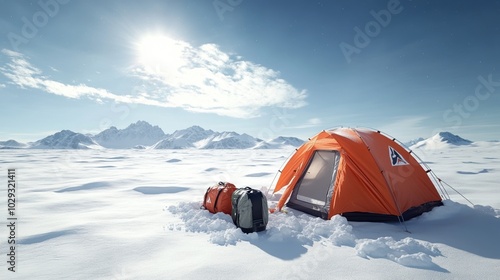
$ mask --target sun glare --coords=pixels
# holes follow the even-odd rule
[[[184,51],[186,47],[184,42],[174,40],[164,35],[156,34],[149,34],[140,39],[136,45],[137,57],[138,62],[144,66],[153,69],[178,67],[182,65]]]

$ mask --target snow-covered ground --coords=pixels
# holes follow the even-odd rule
[[[7,168],[16,168],[17,192],[16,273],[9,272],[6,261],[8,229],[5,225],[0,228],[2,263],[0,267],[0,279],[499,279],[500,269],[500,143],[486,142],[462,146],[444,146],[437,149],[417,149],[416,153],[445,181],[473,202],[474,207],[450,188],[446,188],[451,198],[444,205],[405,223],[408,233],[400,223],[376,223],[348,222],[340,216],[326,221],[293,211],[271,215],[267,231],[245,235],[232,224],[230,216],[222,214],[213,215],[199,208],[207,187],[221,180],[233,182],[238,187],[248,186],[265,190],[269,188],[277,171],[291,153],[292,149],[255,150],[0,150],[0,181],[4,181],[0,196],[3,223],[7,225]]]

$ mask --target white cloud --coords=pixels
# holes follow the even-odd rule
[[[113,94],[104,89],[90,87],[82,84],[80,85],[70,85],[52,80],[42,75],[42,71],[30,64],[26,57],[19,53],[3,49],[2,53],[10,57],[11,61],[4,66],[0,67],[0,71],[16,85],[22,88],[32,88],[42,90],[46,92],[71,98],[76,98],[87,97],[96,100],[102,98],[111,99],[120,102],[134,102],[133,98],[129,96],[121,96]]]
[[[170,51],[169,55],[163,55],[156,60],[146,59],[141,60],[132,72],[145,81],[152,82],[158,82],[162,85],[158,88],[166,95],[164,101],[176,107],[180,107],[188,110],[202,112],[211,112],[223,115],[246,118],[258,115],[261,107],[274,106],[284,108],[297,108],[305,105],[306,90],[299,91],[287,82],[279,77],[279,72],[249,61],[245,61],[240,57],[222,52],[216,44],[205,44],[199,47],[194,47],[185,42],[162,38],[161,42],[166,45],[165,52]]]
[[[127,103],[133,103],[165,107],[178,107],[189,111],[210,113],[239,118],[249,118],[258,116],[264,107],[296,108],[305,106],[306,91],[297,89],[280,77],[280,73],[276,71],[250,61],[245,61],[240,57],[222,52],[216,44],[205,44],[199,47],[194,47],[185,42],[168,39],[165,51],[169,51],[168,55],[163,55],[159,57],[145,57],[129,69],[132,75],[139,78],[143,81],[145,91],[141,93],[133,93],[129,95],[120,95],[112,93],[105,89],[88,86],[84,84],[75,85],[67,84],[45,77],[40,69],[30,64],[29,59],[20,53],[9,50],[3,49],[2,53],[10,58],[10,62],[0,67],[0,71],[16,85],[23,88],[32,88],[42,90],[46,92],[71,98],[80,98],[85,97],[98,101],[106,99]]]
[[[0,88],[5,88],[7,86],[5,84],[1,84],[0,82]]]

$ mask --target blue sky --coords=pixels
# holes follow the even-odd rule
[[[472,140],[500,140],[500,1],[265,1],[236,0],[116,1],[41,0],[37,1],[0,1],[0,109],[2,113],[0,140],[34,141],[63,129],[95,134],[111,126],[123,128],[140,119],[159,126],[167,133],[194,125],[219,131],[235,131],[266,139],[281,135],[308,138],[321,130],[339,126],[359,126],[379,129],[403,141],[431,136],[438,131],[450,131]]]

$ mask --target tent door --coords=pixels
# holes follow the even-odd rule
[[[308,165],[293,191],[287,206],[322,218],[327,219],[329,207],[333,192],[337,170],[339,164],[340,154],[338,151],[333,151],[319,150],[315,152]]]

